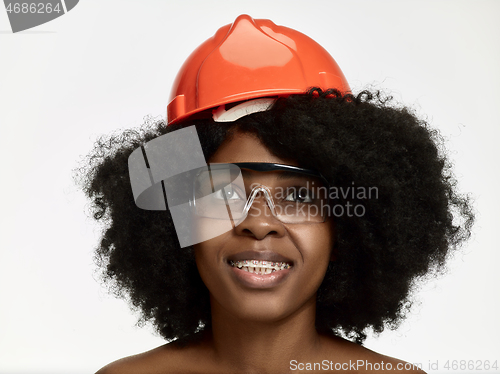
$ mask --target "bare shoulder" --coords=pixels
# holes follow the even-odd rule
[[[426,374],[419,364],[414,364],[392,357],[380,354],[360,345],[351,342],[341,338],[330,339],[330,351],[335,350],[334,361],[340,365],[336,368],[346,371],[361,373],[380,373],[386,372],[412,374]]]
[[[157,374],[178,373],[189,372],[193,370],[192,363],[197,361],[191,360],[196,356],[198,351],[197,347],[181,347],[173,343],[170,343],[140,354],[135,355],[123,358],[113,362],[100,369],[96,374]]]

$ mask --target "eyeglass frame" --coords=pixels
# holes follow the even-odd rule
[[[207,164],[208,170],[210,171],[215,167],[217,170],[217,166],[236,165],[239,169],[243,169],[260,172],[281,171],[290,171],[315,177],[321,180],[327,189],[328,190],[330,185],[325,177],[320,173],[314,170],[299,167],[290,165],[275,163],[253,162],[242,162],[238,163],[219,163]],[[267,186],[260,185],[252,189],[252,190],[248,195],[243,211],[247,211],[247,213],[255,198],[255,190],[259,190],[266,195],[266,200],[270,200],[274,206],[270,207],[274,217],[280,220],[275,213],[274,202]],[[195,187],[193,184],[193,197],[190,201],[190,204],[196,212],[196,196]],[[322,221],[310,221],[287,223],[288,224],[292,224],[305,223],[309,224],[314,223],[323,223],[327,220],[325,215]],[[223,196],[227,207],[228,204],[224,194]],[[329,204],[329,197],[326,198]]]

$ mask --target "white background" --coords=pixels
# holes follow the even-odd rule
[[[366,340],[366,346],[379,352],[421,364],[431,374],[427,363],[439,361],[439,372],[449,373],[443,366],[447,360],[497,360],[500,366],[499,244],[498,156],[500,105],[500,1],[205,1],[111,1],[83,0],[65,16],[25,32],[12,35],[6,12],[0,7],[1,234],[0,239],[0,373],[92,373],[110,361],[159,346],[165,342],[151,333],[151,329],[134,327],[136,317],[123,301],[113,299],[93,278],[92,252],[98,240],[98,228],[84,212],[86,200],[73,184],[71,175],[81,156],[88,153],[97,135],[140,125],[145,115],[164,116],[174,75],[190,52],[219,28],[244,13],[299,30],[322,44],[338,62],[355,92],[370,84],[387,90],[425,116],[446,138],[461,190],[474,194],[477,220],[471,242],[450,261],[448,274],[422,287],[411,314],[399,330]]]

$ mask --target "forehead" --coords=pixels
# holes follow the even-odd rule
[[[285,164],[287,165],[298,166],[296,161],[287,159],[283,159],[273,154],[267,147],[263,145],[257,137],[251,134],[239,132],[235,132],[232,136],[222,143],[222,144],[209,160],[210,163],[227,163],[250,162],[259,162]]]

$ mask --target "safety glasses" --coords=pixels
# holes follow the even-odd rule
[[[211,164],[196,171],[192,178],[192,194],[191,203],[194,213],[198,216],[207,218],[231,220],[237,225],[248,216],[271,215],[283,223],[320,223],[325,221],[328,210],[328,184],[325,178],[315,171],[288,165],[272,163],[235,163],[231,164]],[[265,204],[257,204],[258,200],[263,200]]]
[[[131,186],[135,203],[139,208],[147,210],[170,210],[171,216],[181,248],[189,246],[215,237],[231,230],[245,220],[249,216],[268,216],[285,224],[304,223],[319,223],[324,222],[329,213],[328,184],[324,177],[314,171],[293,166],[273,163],[249,163],[207,164],[194,125],[156,138],[133,151],[128,160]]]

